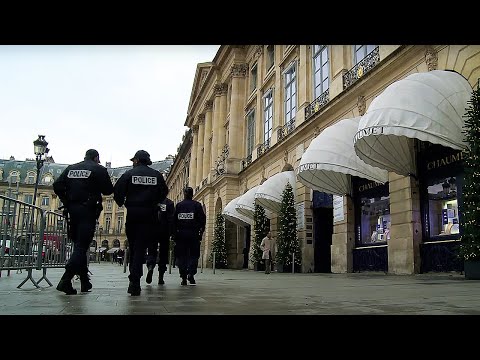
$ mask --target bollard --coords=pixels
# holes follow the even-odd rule
[[[292,274],[296,273],[295,272],[295,253],[292,253]]]
[[[124,265],[123,272],[126,273],[127,263],[129,254],[128,253],[129,248],[128,246],[125,250],[124,259],[124,263],[123,263]]]
[[[213,270],[213,274],[215,274],[215,252],[213,252],[213,262],[212,266]]]
[[[203,253],[201,253],[201,273],[203,273],[204,262],[203,259]]]
[[[171,274],[172,262],[172,250],[170,250],[169,253],[169,274]]]

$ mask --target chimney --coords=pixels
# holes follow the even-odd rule
[[[112,168],[111,167],[111,162],[106,162],[105,167],[108,169]]]

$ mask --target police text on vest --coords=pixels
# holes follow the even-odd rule
[[[178,219],[181,220],[193,220],[194,218],[194,213],[178,213]]]
[[[91,171],[89,170],[69,170],[67,177],[70,178],[80,178],[85,179],[89,177],[91,173]]]
[[[157,179],[156,177],[142,176],[132,176],[132,184],[141,185],[157,185]]]

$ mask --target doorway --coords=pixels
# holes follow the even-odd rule
[[[331,249],[333,229],[333,208],[323,207],[313,208],[314,226],[314,272],[327,273],[331,273]]]

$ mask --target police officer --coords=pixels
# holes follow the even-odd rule
[[[146,262],[148,270],[146,280],[149,285],[152,281],[153,271],[155,267],[155,263],[158,257],[158,265],[159,277],[158,284],[161,285],[165,284],[164,279],[164,273],[166,272],[167,268],[170,238],[173,233],[173,218],[175,210],[174,202],[168,198],[165,198],[165,200],[158,204],[158,222],[157,231],[158,229],[157,241],[153,242],[148,249],[148,254]],[[159,245],[159,248],[157,252],[157,245]]]
[[[106,168],[100,165],[99,154],[96,149],[88,149],[85,155],[84,161],[68,166],[53,184],[54,191],[59,197],[68,212],[70,228],[70,236],[74,246],[73,252],[65,267],[65,271],[56,289],[69,295],[76,294],[77,290],[73,288],[71,281],[75,274],[79,275],[81,283],[81,292],[88,292],[92,287],[88,274],[87,250],[94,236],[96,222],[102,209],[102,195],[109,195],[113,193],[113,186]]]
[[[149,153],[143,150],[138,150],[130,161],[133,161],[133,169],[127,171],[119,178],[114,187],[114,199],[118,206],[125,205],[127,209],[126,226],[126,233],[129,244],[129,284],[127,292],[134,296],[140,295],[141,289],[140,284],[140,280],[143,274],[143,266],[146,250],[151,244],[157,234],[156,228],[158,223],[157,212],[157,204],[163,201],[168,193],[168,189],[162,174],[158,171],[149,167],[152,164]]]
[[[206,221],[206,217],[202,205],[197,201],[193,200],[193,189],[187,186],[184,190],[184,200],[180,202],[176,205],[174,217],[174,225],[175,253],[177,258],[176,262],[179,269],[180,276],[182,279],[181,285],[187,285],[187,277],[190,284],[197,284],[193,276],[197,273],[198,261],[200,254],[200,245],[203,233],[205,229]]]

